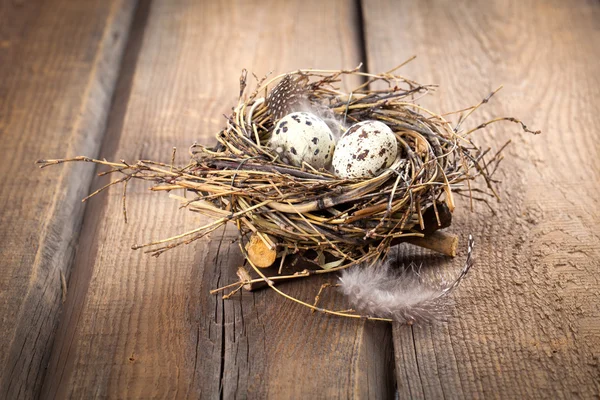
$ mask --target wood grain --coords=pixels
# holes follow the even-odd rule
[[[92,179],[92,168],[75,169],[71,167],[40,172],[34,164],[39,158],[80,153],[97,154],[105,123],[135,2],[124,0],[89,0],[82,4],[65,0],[43,1],[0,1],[0,178],[0,324],[0,398],[34,398],[40,391],[62,304],[61,275],[68,278],[75,245],[83,216],[83,206],[79,200],[89,189]]]
[[[418,327],[394,326],[394,338],[399,398],[600,398],[600,271],[600,218],[597,193],[600,182],[598,98],[600,94],[600,3],[591,1],[500,1],[496,2],[444,1],[440,2],[404,1],[401,6],[390,0],[363,1],[368,62],[371,71],[386,70],[415,54],[419,57],[402,71],[406,75],[425,83],[438,83],[442,86],[436,96],[421,102],[442,113],[473,105],[502,83],[505,88],[470,121],[471,127],[493,116],[518,116],[544,134],[536,137],[520,133],[517,126],[498,125],[476,136],[477,142],[497,148],[508,139],[513,140],[502,166],[500,191],[504,201],[493,206],[498,213],[495,217],[480,203],[471,214],[466,200],[461,203],[452,229],[463,237],[472,232],[476,239],[476,267],[456,295],[449,323]],[[462,260],[446,261],[425,252],[402,246],[398,256],[456,271]]]
[[[393,392],[393,368],[390,326],[317,315],[268,291],[247,294],[225,301],[208,290],[236,281],[236,269],[243,261],[231,228],[189,246],[168,252],[157,259],[130,249],[130,245],[183,232],[199,225],[205,220],[177,209],[178,204],[164,195],[149,192],[145,185],[133,184],[128,188],[129,224],[125,225],[121,213],[121,192],[116,189],[94,198],[87,209],[68,297],[43,392],[45,398],[90,398],[95,397],[132,398],[265,398],[381,398]],[[135,22],[101,155],[109,159],[129,159],[148,158],[169,161],[172,145],[182,149],[177,161],[184,162],[186,149],[194,141],[211,144],[215,133],[225,124],[221,116],[236,104],[242,67],[261,76],[273,69],[277,73],[307,67],[331,68],[352,67],[359,63],[358,13],[353,4],[343,1],[248,1],[199,2],[190,0],[157,0],[140,8]],[[282,289],[311,302],[323,279],[282,285]],[[96,187],[107,181],[98,179]]]

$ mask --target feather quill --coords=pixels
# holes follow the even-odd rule
[[[443,319],[447,296],[454,290],[465,277],[473,264],[472,253],[474,242],[472,236],[469,236],[467,257],[463,268],[458,277],[451,281],[443,281],[437,284],[424,281],[421,276],[419,269],[412,265],[400,272],[392,270],[389,263],[384,262],[376,266],[368,268],[358,266],[342,271],[340,278],[340,288],[355,309],[366,315],[392,319],[397,322],[411,324],[416,321],[429,321]]]

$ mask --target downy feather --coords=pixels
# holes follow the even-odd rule
[[[372,267],[356,266],[341,272],[340,281],[340,289],[348,298],[353,307],[358,311],[369,316],[393,319],[398,322],[411,324],[416,321],[427,321],[443,319],[446,298],[459,284],[472,266],[472,258],[473,240],[470,235],[468,243],[468,251],[465,265],[458,277],[450,282],[442,281],[436,284],[422,279],[419,269],[412,265],[400,272],[393,270],[387,261]]]

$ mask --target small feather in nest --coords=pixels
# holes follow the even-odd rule
[[[275,121],[292,112],[298,111],[303,108],[306,101],[306,88],[307,78],[302,76],[294,78],[292,75],[286,75],[270,92],[267,98],[266,103],[269,112]]]
[[[356,266],[347,270],[343,270],[340,277],[340,289],[348,298],[353,307],[360,312],[367,315],[383,318],[389,318],[397,322],[411,324],[416,321],[428,321],[444,319],[445,298],[454,290],[467,274],[473,264],[472,258],[473,238],[469,235],[467,258],[463,269],[457,278],[449,282],[445,281],[435,284],[423,280],[419,273],[419,269],[412,265],[401,272],[393,271],[388,262],[384,262],[376,266],[366,268],[362,266]]]

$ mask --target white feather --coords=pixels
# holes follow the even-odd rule
[[[463,269],[458,277],[450,282],[442,281],[436,284],[424,281],[420,275],[418,269],[413,266],[406,268],[401,272],[394,271],[387,262],[371,267],[356,266],[342,271],[340,278],[340,289],[348,298],[354,308],[366,315],[384,318],[389,318],[401,323],[412,323],[416,321],[427,321],[442,319],[447,295],[454,290],[472,266],[471,256],[473,245],[472,237],[469,237],[467,260]]]
[[[316,104],[311,104],[307,99],[299,102],[294,107],[290,109],[290,112],[307,112],[316,115],[326,123],[330,129],[336,142],[347,128],[348,128],[334,112],[329,107],[315,103]]]

